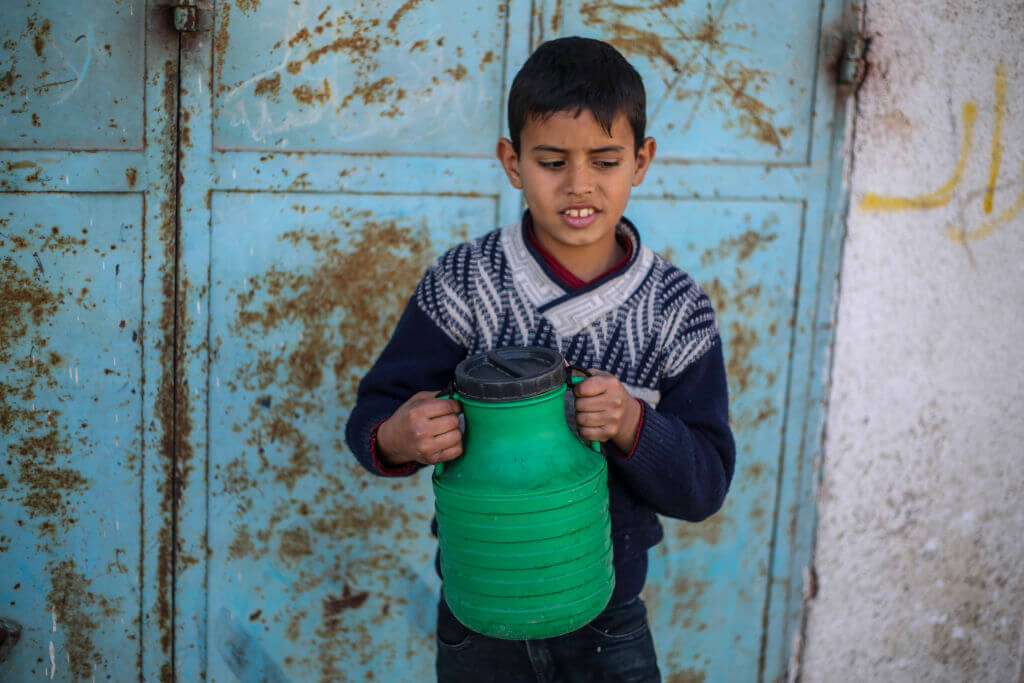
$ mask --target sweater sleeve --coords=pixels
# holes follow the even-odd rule
[[[633,449],[629,454],[613,449],[609,462],[633,493],[661,514],[693,522],[704,520],[721,508],[735,469],[735,444],[729,424],[727,386],[721,340],[716,330],[708,301],[702,310],[690,316],[687,334],[679,336],[681,345],[700,350],[700,355],[686,359],[683,370],[663,379],[660,384],[661,397],[656,409],[645,402],[642,420]]]
[[[459,296],[459,288],[452,282],[450,262],[460,254],[457,248],[442,257],[424,276],[398,322],[390,340],[375,363],[359,384],[355,405],[346,424],[346,442],[358,461],[371,473],[384,476],[408,476],[423,467],[416,462],[399,467],[391,467],[381,461],[376,450],[377,428],[417,391],[444,389],[451,382],[455,366],[466,356],[467,350],[464,344],[469,326],[464,299]]]

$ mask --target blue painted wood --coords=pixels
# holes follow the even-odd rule
[[[4,618],[22,624],[22,636],[0,667],[2,680],[151,680],[171,671],[172,550],[169,535],[173,519],[169,493],[171,448],[163,439],[169,426],[158,409],[172,384],[173,364],[164,363],[159,350],[169,347],[164,313],[174,281],[174,161],[177,70],[177,38],[143,2],[77,5],[41,0],[5,8],[0,34],[4,52],[0,116],[0,382],[0,594]]]

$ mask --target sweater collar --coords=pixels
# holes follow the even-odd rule
[[[595,287],[619,274],[634,262],[639,252],[640,244],[638,232],[631,222],[623,216],[617,224],[615,238],[625,251],[624,257],[606,271],[590,281],[583,281],[561,264],[554,255],[544,248],[536,237],[531,214],[528,209],[524,213],[521,222],[522,239],[530,254],[547,275],[566,292],[577,292]]]

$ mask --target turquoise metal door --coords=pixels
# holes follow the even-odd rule
[[[89,3],[36,0],[26,3],[4,3],[0,73],[0,525],[0,680],[153,680],[172,675],[174,398],[175,168],[178,38],[163,9],[143,2]]]
[[[55,2],[36,0],[26,9],[7,11],[4,36],[16,61],[0,69],[2,328],[4,470],[0,470],[0,618],[22,623],[22,638],[0,667],[4,675],[197,680],[425,680],[432,676],[437,581],[428,527],[433,499],[427,476],[385,481],[363,473],[341,437],[359,378],[379,352],[422,271],[447,246],[519,218],[521,202],[493,157],[511,77],[538,42],[558,35],[585,34],[615,43],[640,70],[648,87],[650,131],[658,140],[659,156],[628,210],[647,243],[701,280],[715,301],[726,349],[740,465],[725,509],[700,526],[665,520],[666,540],[653,551],[646,596],[663,674],[668,681],[783,679],[801,619],[800,590],[813,530],[814,461],[819,452],[838,246],[837,121],[830,37],[844,25],[841,0],[595,3],[575,0],[462,3],[439,0],[344,3],[247,0],[175,3],[185,34],[173,34],[171,6],[128,2],[69,10]]]

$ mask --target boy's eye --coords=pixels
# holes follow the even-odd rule
[[[562,160],[543,160],[538,162],[541,167],[546,168],[552,169],[557,168],[561,168],[566,163]]]
[[[619,162],[616,160],[595,160],[595,165],[600,168],[610,168],[618,166]]]

